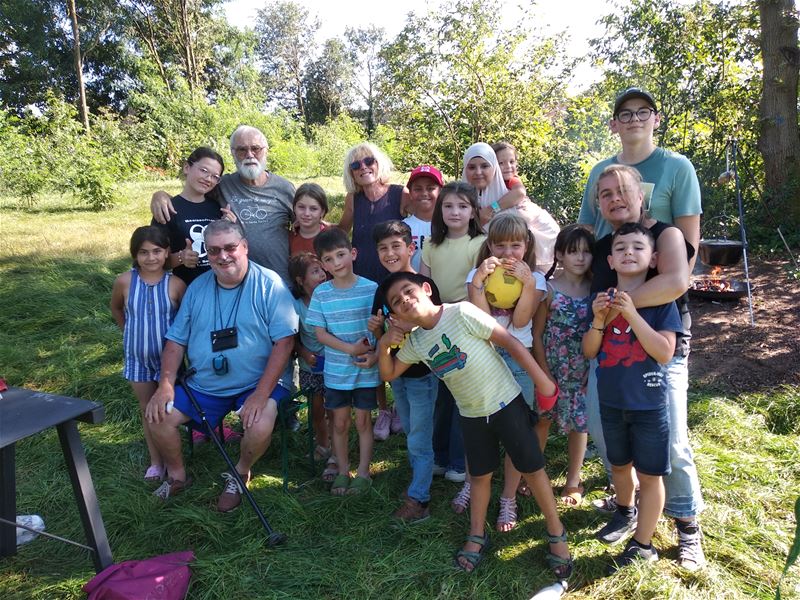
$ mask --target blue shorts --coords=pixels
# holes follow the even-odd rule
[[[248,397],[255,391],[255,387],[238,395],[230,396],[213,396],[192,389],[194,397],[203,410],[210,425],[214,428],[230,411],[240,409]],[[195,422],[200,423],[202,418],[194,408],[182,386],[178,385],[175,388],[174,407]],[[279,404],[291,396],[291,391],[278,384],[269,396]]]
[[[654,410],[627,410],[614,408],[601,403],[600,412],[603,434],[606,443],[608,460],[613,466],[623,466],[632,462],[635,469],[644,474],[654,476],[663,476],[670,473],[669,447],[669,424],[666,403]]]
[[[371,411],[377,408],[376,387],[362,388],[357,388],[350,390],[341,390],[330,388],[326,386],[324,394],[325,394],[324,406],[326,409],[333,410],[338,408],[351,407],[358,409]]]

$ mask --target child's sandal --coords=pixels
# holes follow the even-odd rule
[[[489,548],[490,542],[488,533],[485,533],[484,536],[468,535],[465,542],[471,542],[476,544],[480,547],[478,551],[468,551],[463,549],[459,549],[454,558],[455,567],[467,573],[472,573],[484,558]],[[464,564],[458,559],[463,559],[466,564]]]
[[[508,532],[515,528],[517,524],[516,497],[506,498],[501,495],[498,515],[495,528],[500,532]]]
[[[572,556],[565,558],[548,551],[546,558],[549,568],[556,578],[560,580],[567,580],[571,575],[573,570],[574,564]],[[562,534],[554,536],[546,532],[546,537],[548,544],[554,544],[562,542],[566,543],[568,538],[566,530],[562,529]]]
[[[469,482],[465,482],[460,490],[456,495],[451,502],[451,509],[457,514],[461,514],[465,512],[469,505],[470,499],[471,487]]]

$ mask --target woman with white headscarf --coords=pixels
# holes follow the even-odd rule
[[[509,191],[506,185],[495,153],[491,146],[482,141],[469,147],[464,154],[462,178],[475,187],[479,194],[479,203],[481,208],[491,207],[493,214],[508,211],[515,211],[525,220],[534,236],[537,271],[547,272],[552,265],[554,258],[553,247],[560,228],[557,223],[548,212],[525,197],[517,204],[508,208],[501,208],[499,202]]]

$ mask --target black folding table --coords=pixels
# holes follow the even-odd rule
[[[86,400],[34,391],[21,388],[9,387],[0,400],[0,517],[12,522],[16,520],[16,488],[15,443],[52,427],[57,428],[61,446],[88,544],[93,550],[93,560],[97,573],[112,564],[112,556],[91,476],[77,426],[77,421],[95,424],[104,421],[104,410],[101,404]],[[16,551],[16,529],[12,526],[0,526],[0,557],[14,555]]]

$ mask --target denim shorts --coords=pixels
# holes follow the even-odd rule
[[[357,388],[350,390],[340,390],[331,388],[326,386],[324,392],[325,396],[324,405],[326,409],[332,410],[340,408],[351,407],[363,410],[372,410],[377,408],[376,387],[362,388]]]
[[[669,422],[666,403],[654,410],[627,410],[614,408],[600,403],[600,413],[604,438],[610,463],[615,466],[623,466],[632,462],[635,469],[641,473],[653,476],[664,476],[670,473],[669,446]]]
[[[192,393],[205,414],[210,426],[215,427],[230,411],[240,409],[244,403],[256,389],[252,388],[238,395],[232,396],[212,396],[192,389]],[[175,386],[174,408],[199,424],[202,418],[194,408],[182,386]],[[276,385],[269,397],[279,404],[291,396],[291,392],[287,389],[280,385]]]

